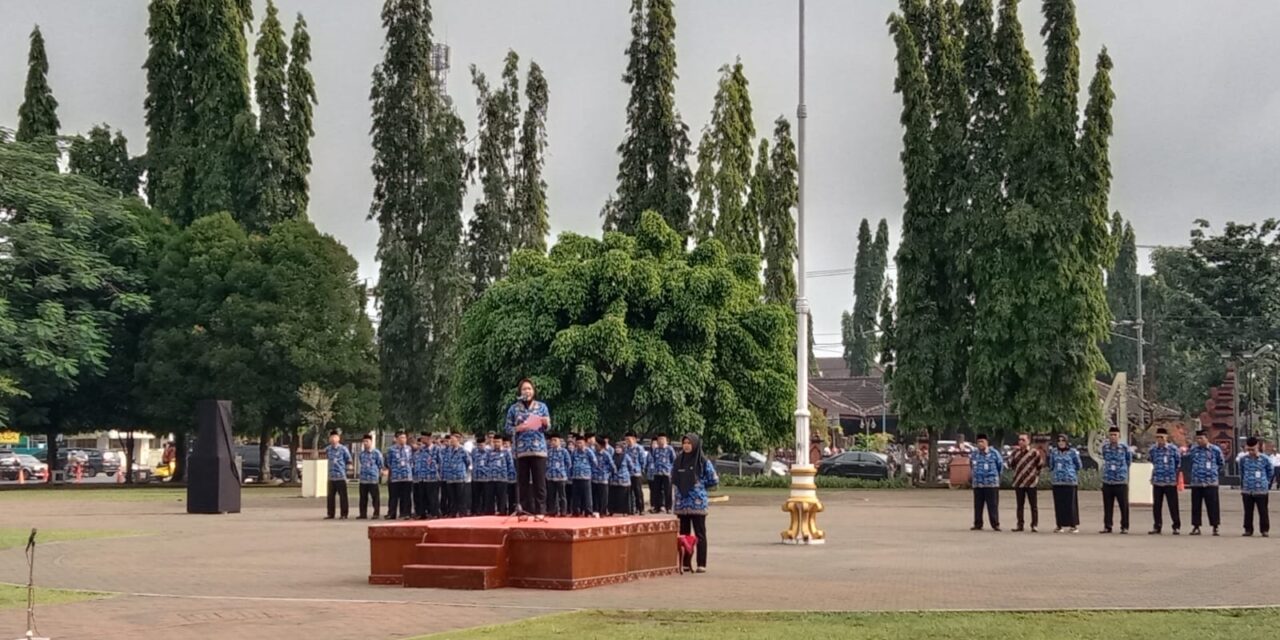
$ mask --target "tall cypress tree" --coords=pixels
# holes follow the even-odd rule
[[[716,191],[715,178],[717,147],[709,125],[703,129],[696,153],[697,168],[693,178],[693,186],[697,199],[692,212],[691,227],[691,234],[695,243],[700,243],[712,237],[715,229],[716,217]]]
[[[797,251],[795,222],[791,211],[798,203],[798,165],[795,145],[791,135],[791,125],[783,116],[776,119],[770,160],[770,183],[768,187],[769,196],[761,218],[764,241],[763,253],[765,261],[764,278],[764,296],[767,301],[792,306],[796,295],[795,262]]]
[[[682,121],[675,102],[676,62],[674,0],[631,0],[632,40],[627,50],[628,66],[622,80],[630,86],[630,96],[627,108],[627,131],[618,149],[620,156],[617,196],[604,210],[605,228],[632,232],[643,210],[658,211],[670,227],[686,238],[690,233],[690,190],[692,178],[688,165],[690,146],[686,124]]]
[[[874,357],[874,337],[870,332],[872,328],[867,321],[867,309],[870,309],[870,324],[874,325],[880,287],[876,286],[873,293],[870,274],[872,255],[872,236],[868,221],[864,218],[860,223],[857,235],[854,274],[854,305],[852,313],[846,312],[842,318],[842,333],[845,362],[853,375],[862,376],[868,373]]]
[[[881,300],[879,312],[879,325],[880,329],[879,342],[879,363],[883,371],[883,378],[886,383],[892,380],[895,363],[895,344],[896,324],[894,316],[893,286],[891,281],[886,281],[881,294]]]
[[[762,221],[767,214],[773,179],[770,168],[770,150],[768,138],[761,137],[756,152],[756,165],[750,179],[750,191],[747,198],[743,221],[746,231],[738,235],[741,241],[749,244],[745,247],[752,255],[761,255]]]
[[[286,191],[287,167],[289,160],[288,140],[289,130],[286,91],[286,68],[288,61],[288,49],[276,6],[272,0],[268,0],[265,15],[260,27],[254,52],[257,59],[257,71],[254,78],[255,94],[258,110],[258,135],[256,147],[258,151],[259,213],[253,217],[254,231],[266,231],[271,226],[292,216],[294,211]]]
[[[731,252],[759,254],[759,221],[748,219],[746,207],[752,164],[752,147],[755,131],[747,81],[742,65],[740,61],[722,67],[711,116],[710,134],[715,148],[715,169],[713,179],[717,216],[713,234],[722,240]]]
[[[69,169],[71,173],[84,176],[123,196],[137,196],[140,178],[137,162],[129,156],[126,138],[117,130],[113,137],[109,126],[104,124],[94,126],[87,137],[77,136],[72,142],[69,154]]]
[[[189,192],[181,194],[177,208],[169,214],[183,224],[210,213],[229,210],[241,225],[258,229],[258,180],[256,144],[256,120],[251,108],[246,30],[253,19],[249,0],[189,0],[178,4],[179,30],[178,47],[185,69],[184,93],[178,111],[182,119],[180,143],[186,150],[183,160],[189,172]]]
[[[465,163],[462,123],[432,90],[430,8],[425,0],[386,0],[381,13],[386,36],[383,61],[374,69],[371,96],[372,103],[375,189],[370,216],[381,228],[377,255],[380,262],[379,297],[381,316],[378,329],[383,412],[392,426],[407,428],[423,427],[445,411],[450,347],[461,310],[462,279],[460,262],[461,216]]]
[[[505,274],[507,262],[515,246],[512,230],[514,219],[514,160],[519,118],[518,55],[508,51],[502,74],[502,86],[496,91],[491,89],[483,73],[471,66],[472,79],[477,91],[477,110],[479,114],[479,140],[477,164],[483,195],[476,203],[467,236],[466,265],[470,276],[473,296],[478,298],[490,285]]]
[[[536,62],[531,62],[525,86],[526,107],[521,126],[518,155],[515,168],[516,179],[513,216],[513,238],[516,249],[529,249],[546,252],[546,239],[550,232],[549,217],[546,192],[547,186],[543,176],[547,143],[546,124],[548,113],[549,92],[547,83],[541,68]]]
[[[314,136],[313,117],[313,107],[317,102],[315,82],[309,69],[311,58],[311,42],[304,17],[300,12],[296,18],[289,47],[290,57],[287,72],[287,106],[288,118],[285,138],[286,158],[283,186],[289,211],[288,216],[294,218],[306,218],[309,206],[309,176],[312,166],[310,147],[311,140]]]
[[[49,66],[43,37],[39,27],[35,26],[30,35],[28,62],[28,70],[24,91],[24,99],[18,110],[19,122],[15,137],[18,142],[36,143],[56,154],[56,139],[60,125],[56,111],[58,106],[47,80]]]
[[[1124,221],[1119,212],[1115,212],[1112,219],[1111,234],[1118,247],[1117,258],[1107,271],[1106,280],[1106,299],[1111,316],[1118,322],[1136,321],[1136,300],[1138,283],[1136,242],[1133,227]],[[1112,373],[1125,372],[1136,375],[1136,354],[1133,341],[1122,337],[1111,336],[1103,351]],[[1136,340],[1136,333],[1130,325],[1120,325],[1113,328],[1115,333]]]
[[[147,77],[147,95],[144,102],[145,117],[148,133],[145,165],[147,173],[146,188],[147,198],[152,207],[167,213],[177,210],[179,197],[187,189],[183,186],[188,178],[185,161],[181,159],[183,151],[178,143],[182,123],[180,109],[185,109],[183,99],[188,90],[185,68],[181,61],[178,46],[179,33],[178,0],[151,0],[149,6],[149,20],[147,30],[149,45],[147,60],[144,65]]]

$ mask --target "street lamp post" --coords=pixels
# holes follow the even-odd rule
[[[783,508],[790,516],[790,525],[781,535],[783,544],[822,544],[826,535],[817,526],[817,514],[824,509],[816,494],[816,469],[809,459],[810,413],[808,407],[808,324],[809,306],[805,291],[805,141],[807,110],[805,103],[805,0],[799,0],[799,45],[798,54],[799,68],[797,122],[798,197],[797,202],[797,287],[796,291],[797,359],[797,377],[795,423],[795,461],[791,469],[791,493]]]

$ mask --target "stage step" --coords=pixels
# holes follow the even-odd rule
[[[403,567],[403,586],[409,588],[437,588],[481,590],[505,587],[505,573],[495,566],[466,566],[410,564]]]
[[[426,534],[423,539],[424,543],[443,544],[484,545],[495,545],[499,546],[505,543],[507,533],[505,529],[499,528],[433,527],[428,525]]]
[[[417,543],[415,555],[418,564],[427,565],[444,565],[484,567],[505,565],[504,546],[499,544],[494,545],[486,544],[432,543]]]

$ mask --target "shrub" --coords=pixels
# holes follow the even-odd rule
[[[907,488],[908,484],[904,478],[897,478],[890,480],[871,480],[856,478],[845,478],[826,476],[816,476],[816,483],[819,489],[896,489]],[[721,486],[730,487],[775,488],[785,489],[790,487],[791,480],[790,476],[758,475],[737,475],[721,474],[719,478]]]

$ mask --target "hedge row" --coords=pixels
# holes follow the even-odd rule
[[[816,483],[819,488],[834,489],[901,489],[909,486],[905,479],[897,478],[890,480],[871,480],[855,478],[845,478],[826,476],[816,476]],[[719,478],[721,486],[732,487],[779,488],[789,488],[791,481],[790,476],[762,475],[735,475],[721,474]]]

